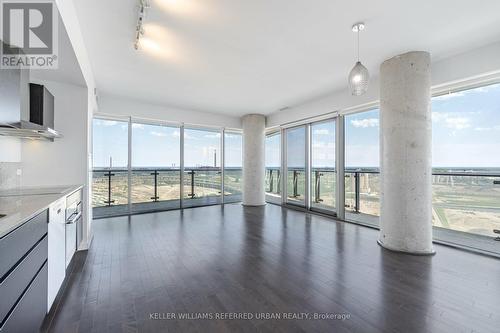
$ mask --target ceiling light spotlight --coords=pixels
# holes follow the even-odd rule
[[[353,24],[352,29],[353,32],[357,33],[357,61],[352,69],[349,74],[348,79],[348,84],[352,95],[357,96],[363,95],[367,91],[368,87],[369,79],[369,74],[367,68],[360,62],[359,57],[359,39],[360,31],[364,30],[365,26],[363,22]]]
[[[134,47],[137,51],[138,50],[140,43],[140,38],[144,35],[144,31],[143,26],[145,19],[146,15],[146,11],[149,7],[150,9],[149,1],[147,0],[139,0],[139,7],[137,23],[136,27],[135,38]]]

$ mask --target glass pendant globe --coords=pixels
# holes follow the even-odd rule
[[[350,72],[348,77],[348,81],[349,89],[352,95],[357,96],[363,95],[367,91],[368,87],[369,79],[369,74],[367,68],[358,61]]]

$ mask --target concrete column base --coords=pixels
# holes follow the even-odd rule
[[[433,248],[430,252],[426,251],[421,252],[419,251],[408,251],[402,250],[385,245],[380,239],[378,241],[377,239],[377,244],[386,250],[388,250],[394,252],[402,253],[412,255],[425,256],[429,255],[430,256],[435,255],[435,251]]]

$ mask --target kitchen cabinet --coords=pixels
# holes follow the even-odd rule
[[[47,311],[49,311],[65,278],[66,266],[66,244],[66,231],[65,233],[66,226],[65,222],[66,198],[63,198],[50,205],[49,210],[48,241],[48,307]]]
[[[73,256],[76,251],[76,225],[77,224],[73,223],[72,224],[68,224],[66,225],[65,246],[65,251],[66,255],[65,260],[65,267],[66,269],[69,265]]]
[[[0,238],[0,295],[0,332],[38,332],[47,311],[47,285],[48,273],[47,266],[48,244],[48,211],[47,209]]]
[[[68,195],[66,199],[66,267],[68,267],[74,254],[76,251],[79,244],[78,241],[78,229],[81,229],[82,219],[82,190],[80,189]]]

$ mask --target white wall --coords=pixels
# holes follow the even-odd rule
[[[42,84],[54,95],[55,104],[54,111],[54,127],[62,133],[63,137],[52,142],[37,140],[23,140],[22,147],[22,163],[23,169],[22,186],[83,184],[86,180],[85,172],[87,151],[87,128],[86,124],[87,106],[87,88],[56,82],[32,80],[37,83]]]
[[[84,193],[87,202],[91,202],[92,194],[90,185],[92,180],[92,162],[91,158],[92,154],[91,149],[92,145],[91,136],[91,122],[93,114],[98,109],[94,93],[96,86],[94,77],[90,61],[83,38],[80,25],[74,4],[74,0],[55,0],[62,20],[72,46],[86,84],[87,90],[86,96],[87,100],[87,108],[84,113],[86,120],[86,130],[85,137],[87,138],[85,155],[86,161],[86,193]],[[84,219],[86,227],[84,230],[84,240],[88,248],[92,239],[92,209],[90,204],[85,205]]]
[[[99,96],[99,114],[115,116],[129,116],[148,119],[175,122],[182,122],[190,124],[235,128],[241,128],[241,119],[238,117],[234,117],[218,114],[188,110],[165,106],[156,105],[137,100],[121,97],[109,95]]]
[[[50,186],[84,184],[83,213],[84,228],[83,243],[84,249],[88,244],[87,232],[90,221],[90,216],[88,212],[89,202],[88,194],[90,190],[87,174],[88,138],[88,99],[87,88],[65,83],[38,80],[32,78],[31,82],[42,84],[54,95],[54,128],[62,133],[63,137],[51,142],[39,140],[22,140],[22,169],[21,186]]]
[[[0,136],[0,162],[21,162],[21,149],[22,145],[21,143],[21,139],[13,137],[6,137]],[[1,188],[1,183],[0,186]]]
[[[336,91],[322,97],[316,98],[293,107],[270,114],[267,118],[266,126],[271,127],[320,115],[330,112],[344,110],[361,106],[368,103],[377,102],[379,98],[379,82],[378,73],[372,73],[369,90],[365,95],[357,97],[351,95],[347,88],[347,73],[346,76],[346,84],[344,89]],[[488,75],[494,73],[500,74],[500,42],[432,63],[432,86],[435,88],[442,85],[482,75]]]

